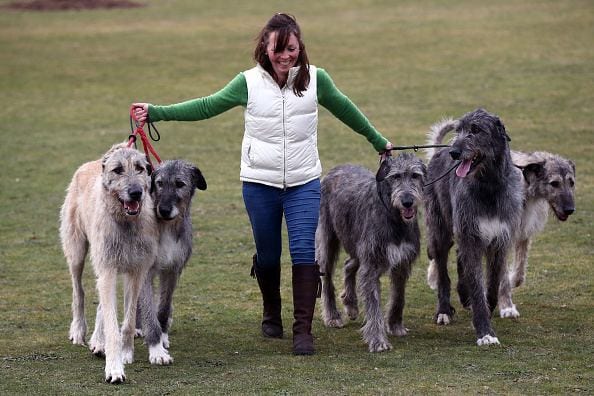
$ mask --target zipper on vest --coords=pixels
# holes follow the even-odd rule
[[[281,89],[282,103],[282,118],[283,140],[283,190],[287,190],[286,175],[287,160],[286,157],[287,153],[286,148],[286,134],[285,111],[285,106],[286,102],[285,93],[285,89],[286,85]]]

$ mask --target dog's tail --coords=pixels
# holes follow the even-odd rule
[[[432,125],[429,132],[427,136],[427,145],[435,145],[442,144],[445,135],[456,128],[458,124],[458,121],[451,118],[445,118],[440,121]],[[435,153],[435,149],[433,148],[425,149],[427,159],[429,162]]]

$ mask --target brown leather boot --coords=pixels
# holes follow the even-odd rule
[[[280,265],[272,270],[262,271],[258,270],[257,263],[257,255],[254,254],[251,275],[257,279],[263,299],[263,310],[262,333],[265,337],[276,338],[283,338],[283,330],[281,314],[280,279]]]
[[[298,355],[311,355],[315,353],[311,329],[315,306],[316,298],[319,297],[321,283],[320,278],[319,265],[314,265],[294,265],[292,268],[293,272],[292,281],[294,311],[293,338],[293,354]]]

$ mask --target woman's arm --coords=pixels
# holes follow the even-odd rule
[[[378,152],[382,152],[386,150],[391,143],[379,133],[365,116],[356,106],[352,101],[337,88],[329,75],[324,69],[317,68],[317,91],[318,103],[327,109],[337,118],[347,125],[354,131],[366,137],[368,140]]]
[[[175,104],[164,106],[148,104],[148,113],[150,121],[195,121],[202,120],[213,117],[239,105],[246,106],[247,102],[247,87],[245,78],[242,72],[240,73],[222,89],[214,94],[204,97],[194,99]]]

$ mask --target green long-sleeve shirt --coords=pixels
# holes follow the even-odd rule
[[[149,105],[149,117],[152,122],[173,120],[180,121],[197,121],[213,117],[237,106],[247,107],[248,93],[246,80],[244,74],[240,73],[220,91],[211,95],[166,106]],[[379,133],[365,116],[348,97],[337,88],[329,75],[325,70],[317,68],[317,95],[318,103],[327,109],[336,117],[356,132],[364,136],[378,152],[383,151],[388,141]]]

